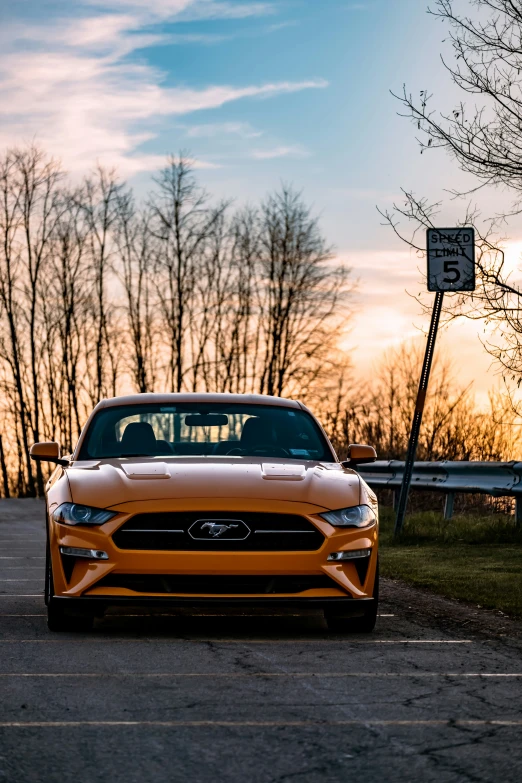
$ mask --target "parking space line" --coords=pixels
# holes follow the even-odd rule
[[[137,643],[158,644],[182,644],[186,643],[217,644],[234,644],[238,645],[253,644],[326,644],[347,644],[368,645],[391,644],[472,644],[472,640],[382,640],[360,639],[334,639],[330,638],[308,639],[265,640],[207,639],[179,638],[126,638],[122,639],[98,638],[90,636],[79,639],[75,638],[43,639],[1,639],[0,644],[49,644],[58,643],[62,645],[66,643],[83,644],[133,644]]]
[[[199,672],[181,673],[169,672],[165,673],[135,672],[64,673],[0,673],[0,678],[125,678],[156,679],[167,678],[171,679],[184,678],[219,678],[223,679],[232,678],[242,679],[259,678],[296,678],[347,679],[354,678],[361,679],[430,678],[478,678],[518,679],[522,678],[522,673],[471,673],[449,672],[414,672],[397,673],[361,672],[252,672],[227,673],[219,672],[203,673]]]
[[[107,615],[105,619],[112,619],[143,618],[152,619],[168,617],[174,619],[187,617],[187,615],[177,615],[172,613],[148,614],[130,614],[126,613],[121,615]],[[279,614],[261,615],[256,613],[251,615],[247,614],[242,614],[238,617],[242,619],[261,618],[265,619],[286,617],[284,618],[293,617],[303,618],[303,614]],[[222,614],[198,614],[192,615],[188,615],[191,619],[224,617],[233,618],[238,616],[238,615]],[[21,617],[29,615],[19,614],[14,614],[6,615],[0,614],[0,617],[5,616]],[[43,593],[38,595],[43,597]],[[3,594],[6,595],[15,595],[13,594]]]
[[[250,727],[255,728],[290,727],[303,728],[312,727],[319,728],[323,726],[332,727],[362,726],[447,727],[480,727],[491,726],[518,727],[522,726],[522,720],[491,719],[473,720],[452,719],[412,720],[353,719],[349,720],[292,720],[268,721],[242,720],[232,721],[228,720],[156,721],[103,720],[79,721],[34,721],[0,722],[0,728],[34,728],[113,727],[190,728],[220,727],[231,728]]]

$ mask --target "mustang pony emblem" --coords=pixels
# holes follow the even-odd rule
[[[238,528],[238,524],[229,524],[207,521],[201,527],[201,531],[208,529],[210,536],[216,538],[220,536],[228,530],[234,528]]]
[[[241,541],[247,538],[251,533],[250,528],[240,519],[229,518],[213,519],[204,518],[195,521],[188,530],[189,535],[195,540],[206,541],[220,539],[223,541]]]

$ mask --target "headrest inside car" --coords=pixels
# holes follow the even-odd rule
[[[154,453],[156,449],[156,439],[153,428],[149,423],[143,422],[132,422],[127,425],[124,431],[121,441],[121,446],[122,454],[131,454],[129,453],[143,454]]]
[[[261,444],[272,443],[274,439],[271,426],[262,418],[252,417],[245,421],[241,435],[240,443],[241,447],[254,447]]]

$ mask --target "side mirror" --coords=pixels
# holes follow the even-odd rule
[[[69,460],[60,458],[60,445],[56,442],[41,442],[33,445],[30,449],[30,458],[38,462],[45,461],[64,466],[69,466]]]
[[[375,449],[369,445],[357,444],[351,444],[348,449],[348,453],[347,460],[341,463],[344,468],[354,468],[358,465],[376,462],[377,456]]]

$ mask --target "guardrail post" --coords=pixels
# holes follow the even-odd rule
[[[516,527],[522,527],[522,496],[517,495],[515,499],[515,523]]]
[[[395,512],[397,511],[399,503],[401,490],[399,489],[401,488],[393,490],[393,507]]]
[[[444,511],[444,519],[447,520],[451,519],[453,516],[455,496],[454,492],[446,494],[445,498]]]

